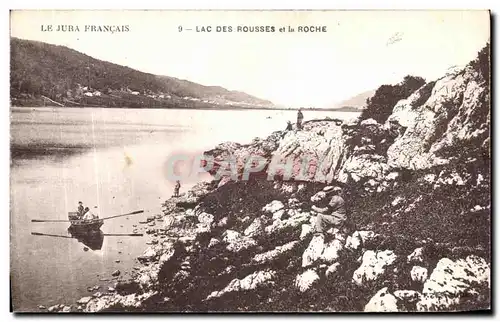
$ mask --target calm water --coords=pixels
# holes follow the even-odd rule
[[[11,274],[13,303],[15,310],[36,310],[38,305],[50,306],[59,303],[73,303],[82,296],[90,295],[86,288],[94,285],[111,286],[115,281],[103,282],[101,278],[110,278],[113,271],[119,269],[126,278],[136,263],[135,259],[146,247],[147,237],[105,236],[101,249],[84,251],[85,244],[69,237],[67,223],[32,223],[30,219],[67,219],[67,211],[74,211],[79,200],[90,207],[97,206],[97,213],[103,217],[144,209],[144,214],[107,220],[101,229],[106,234],[132,234],[133,226],[147,216],[159,213],[162,202],[172,194],[173,184],[166,176],[166,160],[175,152],[195,153],[211,148],[224,141],[250,142],[255,136],[263,136],[286,127],[286,120],[295,120],[295,111],[244,110],[240,111],[175,110],[139,110],[117,109],[11,108],[11,144],[14,148],[11,165]],[[355,117],[357,113],[309,112],[305,111],[305,120],[327,116],[345,119]],[[194,185],[194,182],[183,182],[181,192]],[[31,235],[31,232],[58,235],[63,237]]]

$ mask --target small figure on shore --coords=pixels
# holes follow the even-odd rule
[[[181,187],[180,181],[178,180],[177,179],[176,184],[174,188],[174,197],[178,197],[179,196],[179,192]]]
[[[81,218],[84,214],[84,209],[82,201],[80,201],[78,202],[77,215]]]
[[[299,108],[297,115],[297,130],[301,130],[302,128],[302,122],[304,117],[302,112],[302,108]]]
[[[345,232],[347,216],[346,212],[345,203],[344,199],[341,196],[342,189],[339,187],[334,187],[330,186],[324,188],[323,191],[326,192],[327,196],[332,195],[331,199],[326,207],[318,207],[314,205],[312,206],[312,210],[318,212],[314,228],[313,229],[314,234],[323,234],[327,226],[333,226],[338,229],[342,232]]]
[[[291,121],[287,121],[287,126],[285,131],[291,131],[292,129],[292,123]]]

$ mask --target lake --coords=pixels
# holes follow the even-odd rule
[[[130,234],[138,222],[161,211],[161,204],[172,195],[174,183],[168,179],[165,170],[168,158],[179,151],[192,154],[207,150],[224,141],[248,143],[255,137],[264,137],[277,130],[284,130],[287,120],[295,121],[297,112],[278,110],[206,110],[166,109],[158,110],[81,108],[11,108],[11,176],[10,180],[11,252],[11,275],[12,303],[15,311],[36,311],[39,305],[49,306],[61,303],[71,304],[80,298],[93,294],[86,289],[90,286],[99,285],[102,293],[116,281],[100,281],[111,278],[112,271],[120,270],[122,277],[127,278],[136,262],[135,258],[147,248],[148,237],[104,236],[101,246],[91,247],[72,237],[67,230],[69,223],[32,223],[30,219],[67,219],[67,212],[76,211],[78,201],[83,201],[84,205],[96,210],[101,218],[143,209],[143,214],[106,220],[101,230],[106,234]],[[344,119],[356,117],[358,113],[338,112],[304,111],[305,120],[328,117]],[[197,182],[182,182],[181,194]],[[195,180],[209,180],[208,175],[201,175]],[[52,235],[32,235],[32,232]]]

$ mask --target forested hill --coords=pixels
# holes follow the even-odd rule
[[[27,105],[31,106],[57,104],[68,106],[93,106],[151,108],[185,107],[190,108],[203,108],[218,107],[222,108],[241,107],[273,107],[272,102],[254,97],[245,93],[233,91],[217,86],[206,86],[188,81],[166,76],[160,76],[142,72],[133,69],[97,59],[63,46],[58,46],[40,42],[20,39],[11,37],[11,85],[10,89],[12,105],[17,106]]]

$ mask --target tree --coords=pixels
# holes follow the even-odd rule
[[[362,111],[361,118],[362,120],[372,118],[381,123],[385,122],[392,112],[393,108],[397,102],[408,97],[419,88],[425,84],[425,80],[422,78],[408,75],[404,77],[403,81],[395,85],[383,85],[378,88],[373,96],[366,100],[367,105],[366,109]]]

